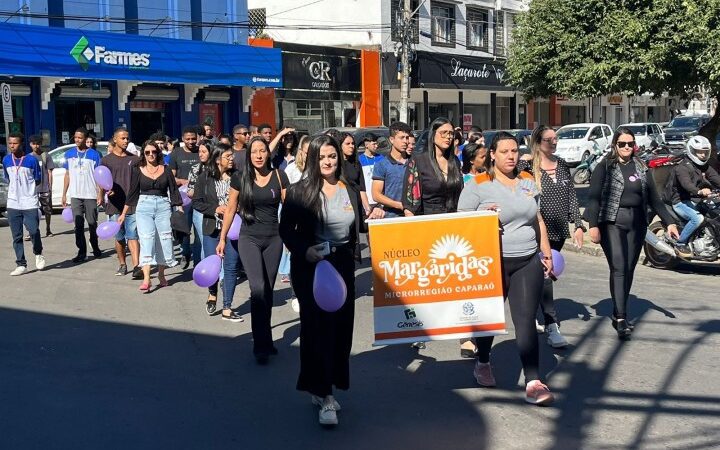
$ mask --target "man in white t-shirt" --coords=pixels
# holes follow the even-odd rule
[[[8,137],[8,154],[3,158],[2,163],[5,176],[9,183],[7,201],[7,216],[13,240],[13,246],[16,256],[16,269],[11,272],[11,276],[23,275],[27,270],[27,263],[24,251],[23,226],[26,228],[31,238],[35,257],[36,269],[42,270],[46,263],[42,253],[43,249],[39,229],[39,202],[35,187],[41,182],[42,176],[41,168],[37,159],[31,154],[26,154],[24,150],[23,136],[19,133],[11,133]]]
[[[85,221],[87,221],[93,254],[96,258],[101,256],[101,251],[98,244],[97,227],[98,212],[97,208],[103,201],[102,195],[94,179],[94,169],[101,163],[101,155],[97,150],[86,147],[87,130],[80,128],[75,131],[73,139],[77,147],[65,151],[65,162],[63,166],[66,170],[65,174],[62,201],[63,208],[67,206],[67,199],[69,198],[74,218],[75,228],[75,237],[78,254],[71,260],[75,263],[83,262],[87,256],[87,245],[84,233]]]
[[[369,132],[363,137],[364,145],[364,153],[360,154],[358,159],[360,163],[365,181],[365,186],[372,186],[373,174],[374,165],[384,158],[384,156],[377,153],[378,146],[377,142],[377,138],[373,133]],[[372,209],[377,202],[373,197],[370,190],[366,193],[367,195],[369,204]]]

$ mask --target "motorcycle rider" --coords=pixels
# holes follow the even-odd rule
[[[674,169],[675,182],[672,194],[672,208],[679,216],[688,221],[683,229],[675,246],[676,251],[680,257],[690,257],[694,254],[688,244],[688,240],[705,219],[696,209],[693,199],[698,199],[709,196],[713,189],[720,189],[720,174],[708,164],[711,148],[710,140],[703,136],[693,136],[686,144],[685,157]]]

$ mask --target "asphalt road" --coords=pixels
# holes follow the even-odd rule
[[[360,268],[350,391],[337,394],[343,408],[337,429],[321,429],[307,395],[294,390],[298,368],[299,317],[289,307],[289,286],[278,283],[273,314],[274,334],[280,353],[267,367],[257,366],[252,358],[247,284],[239,286],[234,304],[247,321],[235,325],[204,314],[205,293],[190,282],[190,272],[171,271],[171,286],[142,296],[135,281],[114,276],[116,260],[107,241],[102,243],[107,256],[75,266],[68,262],[75,252],[72,231],[56,217],[52,225],[61,233],[44,241],[48,268],[16,278],[7,275],[15,267],[8,227],[0,223],[0,441],[1,449],[412,449],[456,449],[703,448],[720,447],[720,390],[718,383],[720,332],[717,267],[684,267],[682,272],[667,272],[639,266],[629,310],[637,325],[631,342],[620,343],[611,327],[605,259],[567,252],[567,269],[556,286],[557,305],[570,348],[554,351],[541,340],[541,370],[558,399],[554,407],[540,408],[524,404],[519,359],[512,333],[496,341],[492,356],[499,385],[495,390],[478,388],[472,376],[472,361],[460,359],[457,341],[435,342],[419,353],[404,345],[373,348],[368,267]]]

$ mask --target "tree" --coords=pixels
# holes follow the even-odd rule
[[[512,85],[523,91],[528,98],[562,95],[573,98],[581,98],[619,93],[638,95],[648,92],[658,95],[666,93],[687,98],[701,89],[716,99],[719,104],[712,119],[699,131],[714,144],[720,125],[720,0],[532,0],[528,10],[517,17],[508,59],[506,75]]]

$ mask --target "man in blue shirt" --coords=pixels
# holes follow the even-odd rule
[[[65,174],[62,201],[62,206],[66,208],[69,197],[74,218],[75,232],[75,239],[79,254],[71,260],[76,264],[85,261],[87,254],[87,245],[84,233],[85,221],[87,221],[91,247],[96,258],[101,256],[96,230],[97,226],[98,212],[97,208],[103,201],[102,195],[94,179],[94,169],[101,164],[101,155],[97,150],[86,147],[86,140],[88,133],[84,128],[78,128],[75,132],[73,137],[76,147],[72,148],[65,152]]]
[[[402,197],[402,189],[408,155],[407,149],[412,130],[408,125],[402,122],[395,122],[389,128],[390,134],[389,141],[392,147],[388,156],[374,164],[372,180],[372,195],[377,205],[370,214],[371,219],[379,217],[378,208],[384,209],[384,218],[403,216]]]
[[[43,249],[39,229],[39,202],[35,187],[42,181],[42,174],[39,162],[32,154],[26,155],[23,146],[23,135],[19,133],[10,133],[7,140],[9,153],[3,158],[2,163],[5,176],[8,181],[7,215],[13,240],[13,246],[16,256],[16,269],[11,272],[11,276],[23,275],[27,270],[27,263],[24,252],[23,225],[31,237],[35,259],[36,269],[41,270],[45,267],[46,263],[42,253]]]
[[[364,147],[364,153],[360,154],[358,159],[360,163],[365,181],[365,187],[372,187],[372,177],[374,165],[385,157],[377,153],[377,138],[373,133],[369,132],[363,137]],[[368,202],[371,208],[377,203],[372,196],[371,188],[368,193],[367,191]]]

